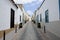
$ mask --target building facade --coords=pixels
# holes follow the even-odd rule
[[[13,28],[15,23],[15,15],[17,12],[18,7],[17,6],[14,2],[13,0],[1,0],[0,3],[0,31],[3,30]]]
[[[38,22],[41,23],[42,28],[43,30],[45,25],[46,26],[46,30],[58,36],[59,37],[60,37],[59,33],[60,35],[60,30],[59,32],[60,28],[60,24],[59,26],[60,22],[60,0],[44,0],[39,8],[37,9],[35,13],[36,13],[36,17],[35,17],[37,24]],[[37,20],[37,18],[38,18],[38,19]],[[44,25],[44,26],[43,27],[43,25]]]

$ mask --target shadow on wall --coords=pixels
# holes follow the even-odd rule
[[[50,22],[45,24],[47,32],[48,31],[49,31],[59,37],[60,37],[60,21],[53,21],[55,22]]]

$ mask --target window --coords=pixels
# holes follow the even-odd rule
[[[11,10],[11,17],[10,24],[10,28],[14,28],[14,20],[15,12],[12,8]]]
[[[37,15],[37,24],[39,21],[39,15]]]
[[[60,0],[59,1],[59,20],[60,18]]]
[[[40,13],[40,22],[42,22],[42,15]]]
[[[48,9],[47,11],[46,9],[45,14],[45,22],[47,22],[48,24],[49,20]]]
[[[20,17],[20,22],[21,20],[21,15]]]

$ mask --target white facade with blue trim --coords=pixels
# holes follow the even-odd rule
[[[59,15],[60,17],[59,8],[59,0],[44,0],[42,4],[38,9],[36,12],[36,17],[35,16],[36,22],[38,20],[41,24],[42,25],[42,29],[44,29],[43,26],[44,28],[43,24],[44,25],[46,26],[46,30],[58,36],[59,38],[60,36],[60,22]],[[39,18],[37,19],[36,20],[37,15],[39,15]],[[42,19],[42,22],[39,20]],[[41,15],[41,16],[40,17],[40,15]]]

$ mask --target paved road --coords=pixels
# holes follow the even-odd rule
[[[59,40],[60,38],[59,38],[55,36],[53,35],[55,34],[52,34],[49,32],[50,33],[46,32],[48,33],[41,32],[43,31],[36,27],[38,26],[36,25],[35,24],[31,22],[26,22],[28,23],[24,24],[23,28],[19,29],[17,33],[14,37],[13,40]],[[39,33],[38,34],[38,32],[39,32]]]
[[[32,22],[28,22],[26,25],[26,28],[23,34],[20,39],[21,40],[42,40],[42,37],[41,39],[38,33],[34,27]]]

